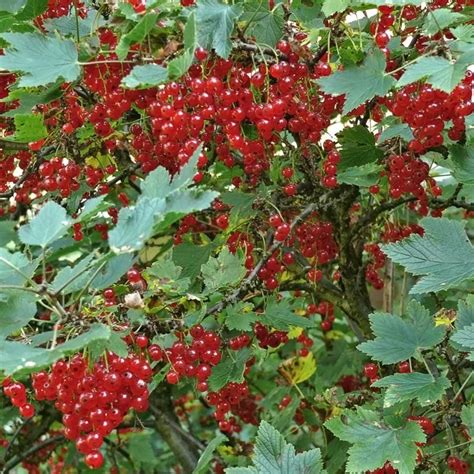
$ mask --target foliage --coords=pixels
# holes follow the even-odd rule
[[[472,1],[420,0],[125,0],[16,0],[0,3],[0,472],[100,472],[274,474],[472,472],[474,427],[474,301],[473,292],[474,140]]]

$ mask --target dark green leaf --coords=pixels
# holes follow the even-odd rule
[[[227,441],[227,437],[224,434],[220,433],[209,442],[206,448],[201,455],[195,468],[193,471],[193,474],[207,474],[209,465],[212,460],[214,452],[218,446],[222,444]]]
[[[383,167],[374,163],[369,163],[362,166],[357,166],[348,168],[342,171],[337,173],[337,180],[339,183],[343,183],[355,185],[361,187],[367,187],[376,184],[380,179],[380,172],[382,171]]]
[[[121,60],[125,59],[128,53],[130,46],[135,43],[138,43],[144,40],[146,37],[156,25],[158,17],[158,13],[148,13],[141,17],[140,21],[133,27],[131,31],[121,37],[116,49],[117,57]]]
[[[247,332],[252,331],[252,325],[256,320],[257,322],[256,315],[252,310],[253,306],[251,303],[239,302],[232,306],[228,306],[223,313],[225,324],[230,330],[237,330]]]
[[[273,10],[269,10],[266,2],[262,2],[258,0],[253,0],[245,5],[244,12],[239,21],[249,22],[245,33],[254,37],[258,43],[275,47],[276,43],[281,39],[283,31],[284,20],[283,15],[283,11],[280,7]]]
[[[440,400],[451,385],[449,381],[444,375],[436,379],[430,374],[411,372],[413,373],[397,374],[385,377],[372,384],[375,387],[383,387],[387,388],[384,398],[384,406],[388,407],[402,402],[416,399],[421,406],[426,406],[434,403]]]
[[[461,13],[455,12],[450,9],[446,8],[440,8],[438,9],[430,9],[427,14],[424,23],[423,28],[425,32],[429,35],[433,35],[449,26],[467,19],[467,17]]]
[[[474,278],[474,249],[467,236],[462,222],[452,220],[444,218],[436,218],[427,217],[419,221],[425,231],[423,237],[413,234],[408,238],[396,243],[382,246],[382,250],[395,262],[405,267],[407,271],[415,275],[422,275],[415,286],[411,289],[411,293],[422,293],[445,290],[459,286],[464,281]]]
[[[377,96],[383,96],[392,88],[395,83],[394,79],[389,75],[385,75],[386,61],[385,56],[379,49],[367,55],[363,65],[349,67],[342,71],[338,71],[327,77],[319,79],[318,82],[324,92],[334,95],[346,94],[346,98],[343,110],[343,114],[345,115],[367,101]]]
[[[232,254],[225,246],[216,259],[212,257],[201,268],[202,274],[206,288],[206,292],[211,293],[220,288],[232,286],[240,282],[245,275],[246,271],[243,261],[237,254]]]
[[[14,116],[15,130],[14,140],[20,142],[33,142],[46,137],[48,133],[44,123],[44,118],[42,114],[17,114]]]
[[[37,266],[37,262],[32,262],[23,254],[19,252],[13,253],[8,252],[6,249],[0,248],[0,283],[11,285],[24,285],[28,279],[32,277]]]
[[[243,12],[242,7],[235,5],[228,5],[217,0],[197,0],[196,17],[198,36],[198,41],[201,46],[209,50],[214,49],[217,54],[224,58],[228,58],[232,48],[232,45],[230,37],[233,31],[235,22]]]
[[[345,472],[363,472],[380,468],[388,461],[401,474],[412,474],[415,468],[418,448],[416,443],[424,442],[426,438],[420,426],[414,422],[408,422],[404,427],[396,429],[386,425],[375,412],[360,408],[355,412],[346,410],[341,417],[333,417],[325,423],[326,427],[340,439],[353,445],[348,452],[349,456]]]
[[[465,146],[458,144],[454,144],[449,147],[450,157],[453,164],[453,174],[457,181],[464,184],[474,184],[474,150],[472,146]]]
[[[376,360],[386,364],[391,364],[406,360],[417,355],[419,351],[429,349],[441,342],[444,336],[445,328],[441,326],[436,327],[434,320],[429,314],[421,305],[411,302],[411,306],[410,310],[414,316],[411,321],[402,319],[398,316],[379,312],[371,314],[369,317],[372,330],[375,336],[374,340],[364,342],[358,345],[358,349]]]
[[[168,70],[162,66],[155,64],[148,64],[146,65],[141,65],[135,66],[129,74],[123,78],[122,83],[125,86],[129,88],[146,88],[160,84],[164,82],[168,79]]]
[[[0,221],[0,247],[6,246],[9,242],[17,240],[17,235],[15,229],[15,221]]]
[[[48,32],[52,32],[56,31],[65,36],[73,36],[75,39],[79,31],[79,37],[84,37],[92,35],[97,29],[105,24],[105,23],[100,14],[95,10],[89,10],[85,19],[79,16],[76,23],[76,16],[74,11],[69,15],[44,20],[44,26]]]
[[[72,224],[72,222],[67,215],[65,209],[51,200],[42,207],[37,215],[31,220],[29,224],[22,226],[19,230],[19,238],[24,244],[38,246],[45,248],[63,236]]]
[[[296,315],[292,309],[290,299],[283,299],[278,301],[272,296],[268,301],[264,313],[258,315],[258,319],[261,323],[279,330],[288,330],[288,326],[292,326],[306,328],[315,328],[315,323],[313,320]]]
[[[5,55],[0,56],[0,68],[15,72],[20,72],[24,73],[19,82],[19,87],[27,87],[43,85],[55,82],[61,77],[66,81],[73,81],[80,75],[80,67],[78,61],[78,56],[75,44],[70,40],[44,36],[37,33],[2,33],[1,37],[10,43],[11,47],[6,50]]]
[[[213,368],[212,373],[208,380],[209,388],[212,391],[217,391],[230,382],[234,382],[241,383],[243,380],[243,375],[246,365],[247,360],[251,357],[251,352],[249,348],[245,348],[238,351],[232,351],[232,357],[228,355],[218,364]]]
[[[421,79],[425,79],[435,87],[449,93],[456,87],[463,78],[467,68],[474,60],[474,52],[467,52],[459,57],[455,62],[450,61],[442,57],[422,57],[415,63],[407,67],[404,73],[397,83],[399,87],[418,81]]]
[[[41,14],[47,9],[48,5],[48,0],[27,0],[24,6],[21,10],[16,13],[16,19],[21,21],[34,19]]]
[[[173,248],[173,261],[183,269],[181,275],[184,278],[190,278],[192,281],[200,272],[202,264],[203,265],[209,260],[213,246],[211,245],[207,245],[199,246],[188,243],[183,243]]]
[[[339,140],[342,147],[341,152],[341,162],[338,167],[340,173],[348,168],[356,167],[375,162],[383,156],[383,151],[376,146],[375,137],[366,127],[359,125],[354,127],[346,128],[338,134]]]
[[[7,336],[23,327],[35,316],[37,308],[36,306],[37,298],[35,294],[19,290],[2,290],[0,284],[0,336]]]

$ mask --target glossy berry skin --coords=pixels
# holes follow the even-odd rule
[[[364,375],[370,379],[373,379],[378,376],[378,372],[379,370],[377,365],[373,363],[369,363],[364,365]]]
[[[86,455],[85,460],[86,465],[93,469],[97,469],[101,467],[102,466],[104,462],[104,458],[101,452],[99,451],[95,451]]]

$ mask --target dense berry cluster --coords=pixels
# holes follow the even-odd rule
[[[110,353],[89,367],[88,360],[77,354],[70,361],[60,360],[53,365],[50,372],[41,371],[32,375],[32,388],[36,400],[54,403],[55,408],[61,412],[65,438],[75,441],[78,452],[84,453],[86,464],[96,469],[103,464],[103,456],[100,451],[104,438],[120,425],[130,410],[141,412],[148,410],[148,383],[151,379],[152,369],[148,361],[141,356],[131,355],[127,358],[122,358]],[[13,404],[19,407],[21,416],[30,417],[34,416],[34,407],[26,401],[26,388],[16,381],[4,386],[4,393],[9,396]]]

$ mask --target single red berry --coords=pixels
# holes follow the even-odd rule
[[[102,466],[104,462],[104,458],[101,452],[99,451],[94,451],[86,455],[85,460],[86,465],[93,469],[97,469],[101,467]]]
[[[377,377],[379,369],[377,365],[373,363],[366,363],[364,367],[364,375],[370,379],[374,379],[376,377]]]

